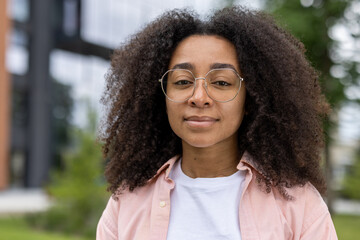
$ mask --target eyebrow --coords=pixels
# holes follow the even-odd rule
[[[224,63],[214,63],[210,65],[210,69],[229,68],[230,68],[236,71],[237,73],[237,69],[232,64]],[[182,69],[193,70],[195,69],[193,65],[191,63],[185,62],[184,63],[180,63],[173,66],[171,69]]]
[[[210,67],[210,69],[229,68],[230,68],[237,72],[237,69],[232,64],[222,63],[213,63]]]
[[[170,69],[181,69],[194,70],[194,66],[190,63],[186,62],[184,63],[180,63],[175,65]]]

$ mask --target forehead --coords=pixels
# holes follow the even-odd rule
[[[237,71],[239,71],[239,67],[236,50],[234,45],[228,40],[222,37],[214,35],[193,35],[186,38],[180,42],[173,53],[170,61],[169,68],[173,68],[176,64],[188,63],[192,65],[195,70],[203,70],[210,69],[210,67],[216,63],[229,64],[233,65]]]

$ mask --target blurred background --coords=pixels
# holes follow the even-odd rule
[[[104,76],[109,66],[109,59],[113,49],[121,45],[130,35],[135,33],[166,10],[176,8],[191,7],[204,17],[213,10],[235,4],[258,10],[264,10],[274,15],[280,25],[287,29],[305,44],[308,59],[321,74],[321,85],[334,111],[324,123],[326,138],[326,145],[323,156],[323,166],[329,189],[325,199],[332,213],[339,239],[356,239],[360,233],[360,0],[256,0],[252,1],[232,0],[155,0],[149,1],[131,0],[0,0],[0,240],[27,239],[94,239],[96,225],[109,197],[103,175],[104,163],[101,157],[100,144],[95,142],[97,125],[102,115],[102,108],[99,102],[104,86]]]

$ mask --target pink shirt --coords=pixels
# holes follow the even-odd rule
[[[337,240],[336,232],[327,207],[318,191],[309,183],[302,187],[294,187],[287,190],[290,195],[294,196],[295,200],[286,201],[274,187],[269,194],[262,190],[257,183],[254,164],[246,152],[237,167],[240,170],[246,171],[243,193],[239,205],[239,211],[240,227],[242,240],[313,240]],[[144,186],[136,189],[132,192],[125,192],[119,196],[119,201],[110,199],[100,219],[97,229],[97,240],[166,240],[170,211],[170,192],[174,187],[174,183],[168,176],[171,169],[178,157],[174,157],[164,164],[153,178]]]

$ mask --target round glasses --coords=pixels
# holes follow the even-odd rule
[[[210,98],[218,102],[228,102],[232,100],[236,97],[240,90],[243,79],[234,69],[228,68],[223,68],[219,69],[212,69],[203,77],[196,78],[193,73],[189,70],[185,69],[172,69],[167,71],[160,80],[162,89],[167,98],[172,101],[177,102],[184,102],[190,99],[193,95],[195,91],[196,85],[200,81],[198,80],[203,80],[204,85],[206,92]]]

